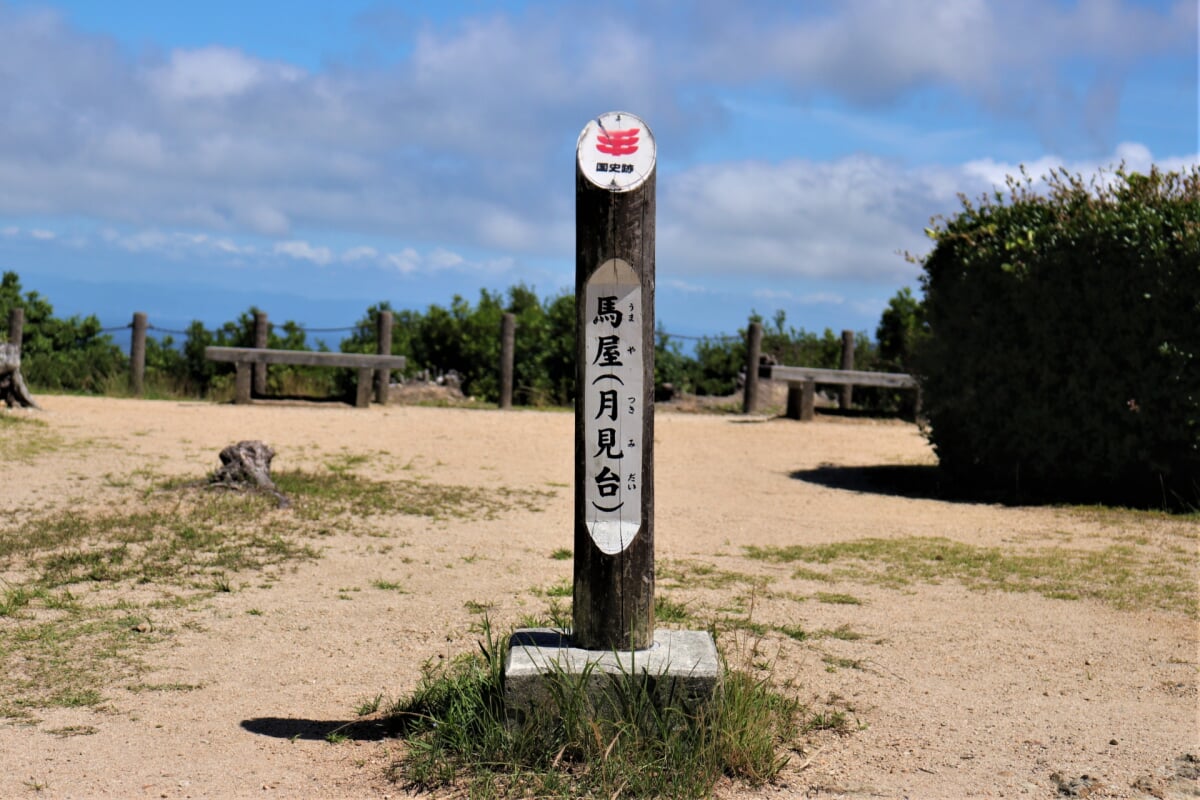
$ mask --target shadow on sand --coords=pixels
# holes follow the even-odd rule
[[[944,485],[936,465],[889,465],[848,467],[823,464],[814,469],[797,470],[789,474],[791,478],[831,488],[866,493],[921,499],[932,499],[962,502],[981,502],[978,498],[972,499],[952,492]]]
[[[254,734],[283,739],[313,741],[324,741],[335,735],[358,741],[378,741],[395,735],[394,726],[388,724],[386,720],[374,719],[359,719],[347,721],[337,721],[268,717],[243,720],[240,724],[243,729]]]

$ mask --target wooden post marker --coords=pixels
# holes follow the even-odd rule
[[[541,628],[519,629],[511,637],[503,675],[506,711],[519,719],[534,708],[554,707],[562,691],[551,686],[560,674],[585,683],[589,697],[612,691],[615,704],[630,679],[646,680],[657,701],[693,712],[711,696],[721,677],[720,662],[712,636],[703,631],[654,630],[653,439],[656,142],[646,124],[633,114],[612,111],[588,123],[578,140],[576,164],[576,348],[574,570],[573,631]]]
[[[576,166],[576,245],[577,387],[575,436],[574,639],[577,647],[590,650],[637,650],[649,647],[654,636],[653,465],[654,311],[655,267],[655,142],[645,122],[630,114],[611,111],[588,123],[578,140]]]
[[[852,330],[842,330],[841,371],[854,370],[855,335]],[[849,410],[852,404],[853,388],[852,384],[846,384],[841,387],[839,398],[839,409],[844,410]]]
[[[389,311],[381,311],[378,316],[377,323],[377,355],[391,356],[393,327],[393,313]],[[381,405],[387,405],[389,401],[390,389],[390,378],[391,370],[387,368],[380,368],[375,372],[376,392],[376,402]]]
[[[147,315],[141,312],[136,312],[132,319],[132,326],[130,356],[130,392],[137,397],[141,397],[144,391]]]
[[[746,361],[743,406],[743,413],[753,413],[758,407],[758,376],[761,353],[762,325],[758,322],[751,322],[748,327],[747,334],[747,356]]]
[[[515,349],[515,336],[516,318],[514,313],[503,313],[501,320],[500,343],[500,367],[499,408],[503,410],[511,409],[513,400]]]
[[[269,330],[268,315],[264,312],[256,311],[254,315],[254,347],[258,349],[267,349],[269,341]],[[257,363],[253,365],[252,395],[265,396],[267,389],[267,363]]]

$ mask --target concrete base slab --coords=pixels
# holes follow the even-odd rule
[[[721,681],[721,666],[715,643],[709,633],[702,631],[656,630],[652,648],[636,651],[593,651],[572,647],[569,635],[560,630],[548,628],[518,629],[510,638],[504,673],[504,693],[506,708],[519,718],[536,709],[547,709],[555,697],[547,683],[552,680],[573,679],[581,681],[586,677],[588,693],[597,709],[603,705],[600,701],[610,687],[623,678],[634,677],[644,681],[660,704],[692,710],[708,701]]]

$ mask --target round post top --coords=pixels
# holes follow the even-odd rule
[[[615,192],[629,192],[641,186],[652,173],[656,163],[656,147],[653,135],[646,123],[637,116],[626,112],[615,111],[602,114],[589,122],[582,131],[577,144],[577,163],[582,174],[595,186]]]

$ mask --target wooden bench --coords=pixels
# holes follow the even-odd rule
[[[377,370],[404,369],[407,359],[402,356],[359,354],[210,346],[205,348],[205,356],[208,360],[234,363],[236,367],[235,390],[235,404],[251,403],[252,366],[278,364],[305,366],[350,368],[358,371],[358,382],[355,405],[361,408],[369,405],[373,373]]]
[[[760,365],[758,378],[783,381],[788,383],[787,417],[806,421],[814,419],[815,389],[817,384],[836,385],[867,386],[901,389],[913,389],[918,392],[917,407],[920,407],[920,390],[916,380],[910,374],[828,369],[774,365]]]

